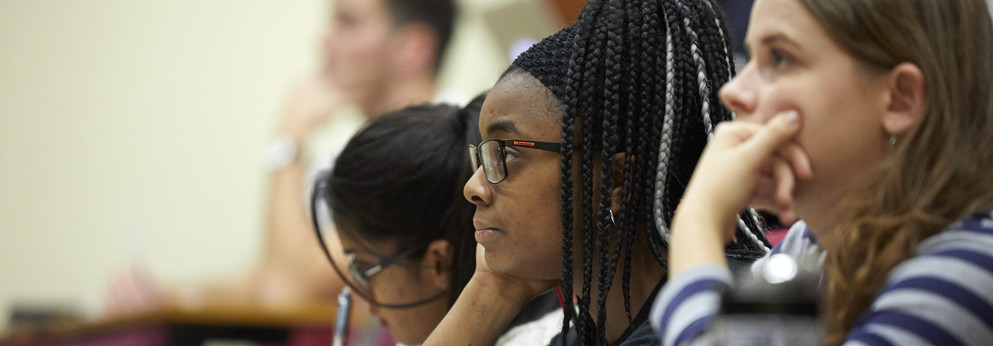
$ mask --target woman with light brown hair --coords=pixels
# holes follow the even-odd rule
[[[732,280],[724,262],[723,249],[736,213],[749,204],[776,211],[785,222],[801,219],[771,254],[786,253],[822,271],[824,342],[828,344],[988,344],[993,338],[993,173],[993,28],[985,0],[757,0],[746,39],[753,60],[721,90],[721,99],[738,116],[736,121],[720,125],[704,153],[674,217],[670,250],[670,280],[657,299],[651,319],[664,345],[707,341],[720,301],[720,291],[731,288]]]

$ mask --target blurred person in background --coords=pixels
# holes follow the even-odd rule
[[[267,152],[266,165],[270,171],[263,257],[243,274],[237,277],[189,286],[165,286],[140,269],[130,268],[113,280],[105,296],[104,313],[110,316],[152,309],[163,305],[220,302],[248,302],[265,306],[294,305],[310,302],[331,302],[344,285],[331,271],[320,248],[316,245],[304,202],[303,190],[310,168],[303,153],[308,149],[334,156],[340,148],[305,148],[314,138],[316,129],[349,108],[356,109],[368,119],[392,109],[433,100],[437,92],[436,78],[452,32],[457,9],[453,0],[335,0],[332,19],[321,41],[321,64],[316,72],[291,89]],[[327,162],[327,155],[323,155],[316,161]]]

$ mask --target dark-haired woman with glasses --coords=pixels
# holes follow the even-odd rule
[[[333,172],[317,179],[313,196],[314,216],[324,214],[328,205],[338,234],[318,229],[317,235],[334,267],[355,294],[369,302],[372,311],[389,330],[398,344],[421,344],[448,311],[472,275],[475,265],[475,246],[472,221],[475,206],[461,198],[462,186],[474,172],[465,146],[480,142],[478,127],[479,108],[483,100],[481,96],[464,108],[441,105],[425,105],[409,107],[383,116],[355,135],[337,158]],[[519,317],[522,322],[557,308],[557,300],[545,298]],[[330,250],[340,246],[346,259],[332,255]]]

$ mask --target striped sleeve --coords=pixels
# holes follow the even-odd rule
[[[732,274],[728,268],[715,265],[702,265],[693,268],[669,280],[660,292],[651,312],[651,324],[663,345],[711,344],[713,340],[705,340],[709,328],[721,305],[721,294],[732,287],[733,281]],[[783,240],[772,249],[770,254],[783,253],[789,254],[813,266],[819,266],[823,259],[823,255],[818,249],[816,240],[802,221],[793,225]],[[755,262],[760,263],[766,259],[768,255]]]
[[[986,222],[985,227],[969,227],[964,229],[948,230],[930,238],[920,245],[916,256],[901,263],[889,273],[886,284],[870,308],[860,316],[850,334],[846,345],[908,345],[912,344],[951,345],[988,345],[993,339],[993,223]],[[973,226],[984,226],[981,221]],[[971,226],[966,223],[958,226]]]
[[[720,306],[721,293],[730,287],[732,280],[730,270],[725,267],[714,265],[703,265],[688,270],[683,274],[671,279],[661,291],[652,309],[650,317],[651,324],[663,345],[685,344],[702,335],[716,315]]]

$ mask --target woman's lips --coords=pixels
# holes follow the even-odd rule
[[[474,235],[475,239],[478,243],[483,243],[497,235],[497,233],[502,232],[498,228],[492,227],[488,222],[481,218],[474,218],[473,225],[476,230]]]
[[[477,229],[475,233],[475,240],[480,243],[483,243],[489,239],[495,236],[499,231],[493,228],[485,228],[481,229]]]

